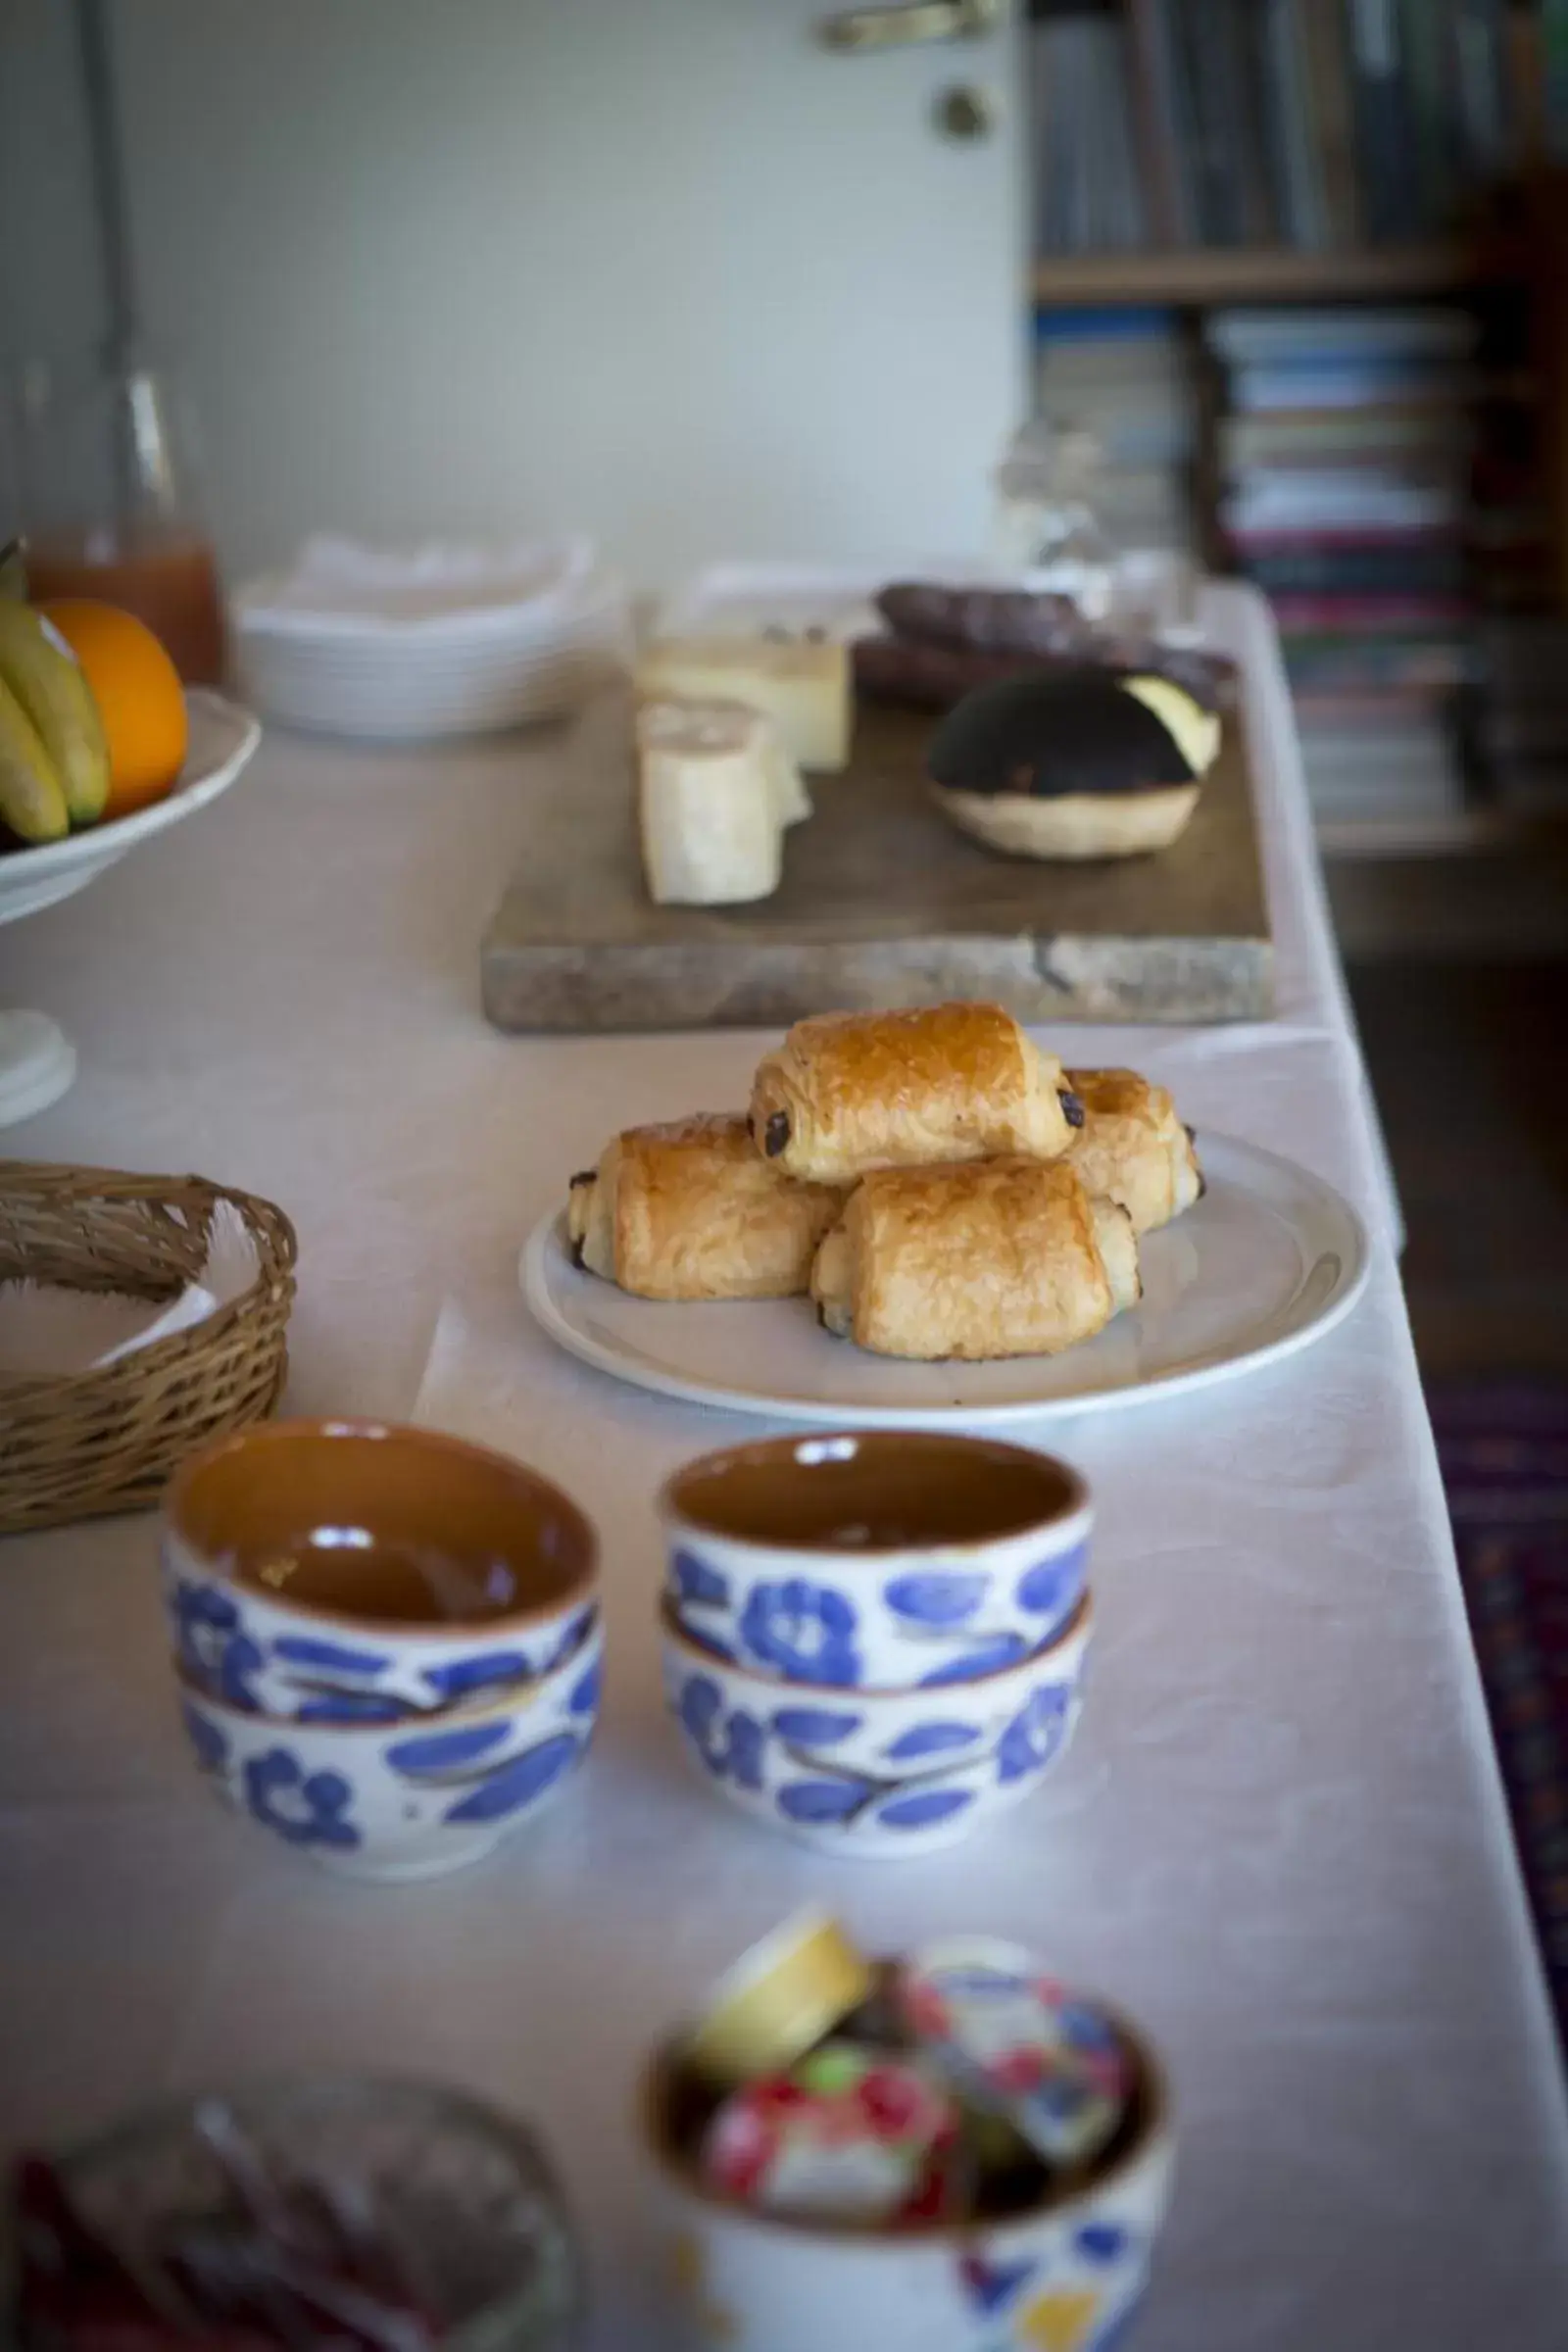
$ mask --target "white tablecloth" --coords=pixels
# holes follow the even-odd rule
[[[477,943],[559,739],[373,755],[275,735],[228,800],[118,868],[88,894],[0,935],[0,1002],[40,1004],[69,1024],[82,1054],[75,1092],[8,1143],[30,1156],[210,1173],[276,1198],[302,1234],[292,1405],[426,1416],[516,1449],[582,1498],[605,1538],[612,1650],[607,1715],[590,1768],[538,1829],[466,1876],[403,1890],[333,1882],[217,1812],[188,1765],[170,1700],[150,1520],[127,1520],[0,1544],[0,2145],[70,2136],[144,2100],[267,2068],[412,2068],[465,2082],[536,2118],[560,2159],[594,2254],[597,2352],[664,2345],[628,2112],[635,2067],[654,2034],[745,1943],[808,1895],[828,1899],[870,1949],[895,1949],[956,1922],[1021,1937],[1147,2021],[1171,2061],[1183,2137],[1178,2195],[1141,2342],[1156,2352],[1559,2352],[1568,2337],[1568,2120],[1478,1687],[1392,1250],[1393,1209],[1323,911],[1278,664],[1260,610],[1232,590],[1212,612],[1249,665],[1279,960],[1278,1020],[1234,1028],[1061,1032],[1068,1058],[1134,1060],[1172,1082],[1187,1117],[1293,1154],[1345,1189],[1382,1237],[1371,1293],[1344,1330],[1275,1371],[1186,1400],[1053,1428],[1098,1490],[1100,1626],[1089,1708],[1060,1777],[991,1835],[928,1861],[854,1867],[802,1853],[749,1826],[690,1781],[660,1714],[652,1602],[660,1561],[649,1496],[670,1465],[754,1425],[635,1395],[558,1355],[526,1320],[514,1285],[518,1240],[616,1124],[742,1099],[756,1036],[503,1040],[478,1017]]]

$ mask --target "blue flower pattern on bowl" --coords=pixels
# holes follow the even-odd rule
[[[533,1655],[523,1648],[487,1649],[422,1669],[416,1687],[406,1688],[393,1655],[368,1643],[302,1635],[280,1635],[269,1642],[258,1638],[246,1617],[242,1597],[182,1577],[174,1579],[171,1598],[178,1660],[196,1687],[246,1712],[292,1716],[302,1723],[344,1724],[395,1721],[405,1716],[450,1712],[487,1698],[521,1692],[567,1661],[588,1642],[599,1617],[595,1605],[578,1610],[558,1637],[542,1642]],[[273,1674],[282,1688],[270,1692],[258,1687],[259,1677]]]
[[[307,1773],[295,1753],[279,1745],[245,1762],[243,1776],[246,1803],[256,1819],[292,1843],[353,1847],[360,1843],[359,1832],[347,1818],[354,1791],[345,1776],[329,1771]]]
[[[834,1688],[935,1688],[973,1680],[1018,1662],[1053,1642],[1064,1629],[1085,1591],[1089,1545],[1081,1542],[1015,1568],[904,1564],[876,1590],[853,1595],[835,1585],[800,1576],[759,1582],[748,1591],[686,1542],[671,1547],[667,1589],[675,1614],[685,1633],[715,1656],[800,1681]],[[899,1663],[890,1665],[889,1636],[896,1646]],[[852,1583],[864,1573],[858,1563]]]
[[[714,1779],[732,1779],[740,1786],[759,1792],[762,1787],[763,1726],[746,1710],[735,1709],[725,1718],[723,1690],[713,1679],[701,1674],[689,1677],[680,1695],[678,1716],[694,1749]]]
[[[577,1764],[588,1742],[568,1730],[558,1730],[518,1751],[513,1746],[517,1725],[506,1722],[415,1735],[392,1744],[386,1752],[390,1766],[416,1787],[453,1792],[442,1818],[450,1823],[473,1823],[500,1820],[523,1811]]]
[[[710,1776],[768,1797],[772,1807],[786,1823],[851,1827],[863,1818],[883,1827],[911,1831],[930,1828],[970,1808],[985,1786],[1006,1787],[1042,1774],[1058,1753],[1072,1728],[1074,1691],[1070,1682],[1039,1689],[1000,1732],[951,1711],[902,1730],[868,1762],[859,1749],[852,1763],[841,1752],[866,1725],[862,1713],[816,1704],[779,1706],[764,1723],[746,1707],[729,1707],[719,1680],[700,1672],[686,1675],[671,1696],[682,1730]]]
[[[361,1719],[373,1743],[354,1742],[337,1770],[339,1755],[270,1736],[271,1724],[254,1719],[244,1727],[216,1721],[195,1696],[182,1700],[183,1722],[199,1766],[239,1808],[294,1846],[363,1854],[373,1875],[406,1836],[416,1839],[424,1868],[439,1856],[447,1824],[468,1832],[515,1824],[577,1768],[593,1740],[602,1693],[602,1639],[593,1616],[573,1642],[581,1657],[564,1665],[543,1690],[531,1683],[514,1710],[473,1718],[400,1713],[380,1737],[375,1717]]]
[[[573,1718],[590,1717],[597,1714],[603,1688],[603,1655],[601,1651],[574,1683],[567,1701],[567,1711]]]
[[[259,1712],[260,1702],[251,1681],[264,1665],[263,1651],[244,1630],[240,1609],[234,1599],[181,1579],[173,1594],[177,1654],[182,1667],[195,1679],[232,1706]]]
[[[1074,1691],[1069,1684],[1054,1684],[1037,1688],[1004,1732],[998,1745],[999,1778],[1004,1785],[1043,1771],[1059,1751],[1070,1730]]]
[[[1052,1554],[1025,1570],[1018,1583],[1015,1595],[1019,1607],[1042,1620],[1042,1640],[1048,1640],[1066,1623],[1083,1592],[1087,1577],[1088,1545],[1082,1543],[1067,1550]]]
[[[857,1618],[853,1603],[831,1588],[813,1585],[802,1577],[776,1583],[759,1583],[750,1593],[740,1624],[746,1647],[756,1662],[791,1680],[830,1687],[855,1687],[861,1674],[860,1659],[855,1641]]]
[[[481,1692],[494,1690],[498,1695],[509,1687],[525,1683],[530,1677],[529,1660],[519,1651],[497,1651],[452,1661],[440,1667],[424,1670],[420,1680],[435,1696],[437,1709],[465,1704]]]
[[[677,1602],[706,1607],[728,1605],[730,1594],[729,1581],[692,1549],[682,1546],[675,1549],[671,1562]]]
[[[990,1636],[963,1652],[923,1673],[917,1679],[916,1688],[935,1689],[967,1683],[1019,1663],[1030,1654],[1029,1645],[1017,1632]]]
[[[968,1624],[984,1603],[991,1579],[985,1572],[927,1570],[902,1574],[884,1587],[884,1597],[894,1614],[912,1628],[944,1633]]]

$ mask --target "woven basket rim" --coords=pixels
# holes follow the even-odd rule
[[[196,1175],[152,1175],[65,1164],[0,1161],[0,1193],[14,1200],[148,1200],[182,1209],[194,1202],[209,1214],[220,1200],[234,1206],[258,1250],[258,1277],[248,1289],[191,1328],[130,1351],[109,1364],[67,1375],[0,1375],[0,1401],[13,1406],[53,1401],[86,1406],[126,1383],[172,1366],[198,1334],[206,1345],[220,1342],[284,1285],[291,1287],[298,1254],[298,1236],[288,1214],[268,1199]]]

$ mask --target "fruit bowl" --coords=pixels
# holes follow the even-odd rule
[[[59,841],[23,847],[0,856],[0,923],[22,918],[78,891],[133,848],[216,799],[244,769],[260,741],[261,725],[249,712],[209,689],[186,690],[190,745],[179,778],[168,796],[149,807],[75,832]]]
[[[189,737],[186,760],[172,791],[155,804],[48,843],[28,845],[0,854],[0,925],[35,912],[78,891],[138,845],[215,800],[238,777],[255,752],[263,729],[253,714],[210,689],[186,690]],[[0,1128],[39,1113],[67,1091],[74,1074],[75,1053],[57,1025],[39,1012],[0,1010]]]

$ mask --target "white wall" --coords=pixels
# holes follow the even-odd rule
[[[20,355],[35,348],[81,348],[100,330],[84,130],[74,79],[75,58],[71,10],[55,0],[0,0],[0,354]]]
[[[988,517],[984,476],[1011,420],[1022,346],[1015,146],[943,147],[925,127],[931,92],[960,59],[957,51],[855,63],[818,57],[805,37],[813,0],[118,0],[115,16],[145,306],[156,341],[181,355],[204,420],[215,515],[232,572],[275,559],[312,525],[395,536],[437,530],[590,528],[647,578],[716,553],[895,553],[977,543]],[[65,0],[0,0],[1,339],[15,350],[89,340],[96,290]]]

